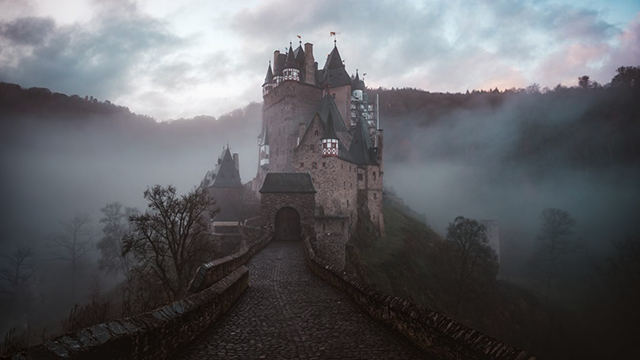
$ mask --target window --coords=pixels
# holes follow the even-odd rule
[[[377,199],[377,193],[373,193],[373,198],[376,199]]]
[[[300,164],[300,168],[304,168],[304,162],[301,162]]]
[[[312,162],[312,169],[317,169],[317,162]]]
[[[314,132],[314,136],[315,134],[317,137],[318,133],[318,130],[315,130]]]
[[[326,162],[323,162],[322,166],[325,167],[326,167]]]
[[[375,182],[376,178],[376,173],[374,170],[373,175],[373,179]]]
[[[344,164],[341,164],[341,169],[344,169]]]
[[[363,179],[363,174],[358,174],[358,181],[362,181]]]

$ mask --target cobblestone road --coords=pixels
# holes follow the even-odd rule
[[[220,359],[422,359],[426,357],[404,339],[384,328],[358,309],[345,296],[310,273],[304,262],[301,242],[273,242],[249,262],[250,278],[250,287],[237,305],[183,353],[177,358],[184,360]]]

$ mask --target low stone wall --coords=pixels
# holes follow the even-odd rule
[[[231,273],[240,266],[245,264],[252,256],[266,246],[272,238],[271,234],[266,234],[254,242],[242,247],[239,251],[232,254],[205,264],[200,266],[190,284],[189,289],[190,293],[196,293],[210,286]]]
[[[73,359],[77,360],[92,359],[127,359],[132,360],[155,359],[168,359],[178,350],[188,344],[210,326],[233,305],[248,287],[249,281],[248,268],[241,266],[212,286],[196,294],[191,295],[184,299],[156,310],[133,317],[96,325],[33,347],[22,353],[13,355],[10,359]]]
[[[321,279],[346,294],[363,310],[375,319],[389,326],[403,335],[427,353],[439,359],[487,359],[532,360],[537,358],[521,350],[515,349],[495,339],[463,325],[448,317],[403,299],[385,294],[370,285],[365,284],[341,271],[331,264],[316,256],[310,242],[309,235],[303,238],[305,250],[305,260],[310,270]]]

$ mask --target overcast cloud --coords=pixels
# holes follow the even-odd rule
[[[618,66],[636,65],[640,55],[640,5],[635,1],[590,1],[573,4],[567,1],[344,1],[332,0],[301,2],[292,0],[250,1],[235,5],[225,1],[108,1],[74,0],[53,6],[51,1],[0,0],[0,81],[17,83],[26,87],[38,86],[69,94],[87,95],[110,100],[161,120],[203,114],[218,115],[261,99],[261,82],[274,49],[283,50],[301,34],[302,41],[314,43],[316,60],[322,65],[333,44],[328,32],[338,31],[338,45],[350,73],[366,73],[368,87],[416,87],[431,91],[458,92],[474,89],[524,87],[532,83],[552,87],[558,84],[575,85],[578,76],[587,74],[600,83],[609,82]]]

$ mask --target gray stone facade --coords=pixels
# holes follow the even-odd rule
[[[345,227],[338,236],[333,230],[325,241],[318,241],[320,255],[337,264],[344,264],[344,246],[357,226],[359,204],[367,206],[370,214],[370,220],[382,237],[384,233],[384,220],[382,210],[383,177],[383,136],[368,110],[366,89],[363,81],[356,76],[349,76],[336,46],[329,55],[323,68],[319,69],[312,52],[314,46],[307,44],[285,54],[278,51],[274,52],[273,73],[269,66],[263,87],[263,124],[259,142],[261,149],[257,174],[252,183],[252,189],[257,193],[269,173],[305,173],[310,175],[313,186],[317,191],[311,208],[302,209],[302,203],[310,207],[311,195],[260,192],[263,198],[261,214],[266,225],[273,226],[278,209],[289,206],[299,211],[302,224],[320,230],[305,214],[321,217],[316,224],[325,227]],[[337,154],[323,154],[322,141],[327,139],[339,143]],[[299,74],[299,78],[289,76],[293,73]]]

